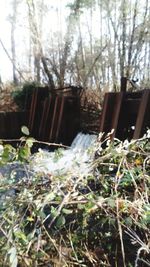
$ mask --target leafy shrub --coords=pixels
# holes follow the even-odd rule
[[[0,192],[13,188],[18,192],[12,196],[7,195],[0,207],[0,215],[1,219],[0,228],[0,266],[11,267],[44,266],[95,266],[142,267],[150,265],[150,246],[149,242],[150,236],[150,175],[149,171],[150,161],[150,132],[139,140],[126,141],[122,142],[118,140],[110,141],[108,136],[105,149],[100,138],[92,148],[95,158],[91,164],[93,170],[87,176],[79,174],[70,175],[70,172],[64,176],[53,176],[49,173],[46,175],[42,173],[36,174],[28,172],[26,178],[18,181],[4,178],[0,180]],[[15,149],[11,147],[1,145],[0,160],[4,164],[7,158],[9,162],[16,160],[20,160],[23,164],[30,159],[30,150],[33,139],[23,139],[25,145]]]
[[[38,86],[37,83],[33,82],[28,82],[24,84],[21,88],[17,89],[13,92],[12,91],[12,96],[15,102],[19,107],[21,110],[28,109],[30,105],[31,99],[32,94],[36,87]]]

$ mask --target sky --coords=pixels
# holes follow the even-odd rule
[[[10,52],[10,24],[8,20],[8,15],[10,11],[10,7],[7,0],[0,0],[0,38],[4,45],[7,46],[8,51]],[[11,78],[11,66],[10,61],[4,50],[0,44],[0,65],[0,73],[2,80],[2,81],[6,81],[6,80]]]
[[[0,40],[6,48],[11,58],[11,30],[11,26],[9,21],[9,17],[12,11],[11,4],[10,4],[12,0],[0,0]],[[12,80],[12,64],[0,42],[0,57],[1,61],[0,66],[0,75],[3,83]],[[26,27],[24,24],[25,19],[24,18],[25,14],[23,4],[19,12],[21,14],[22,20],[23,21],[19,20],[20,25],[16,25],[18,26],[18,28],[15,34],[17,42],[16,41],[17,51],[22,57],[23,55],[21,49],[25,44],[26,41],[24,35],[23,37],[23,33],[25,36]],[[64,8],[68,0],[45,0],[50,8],[53,6],[52,12],[51,15],[51,21],[53,21],[53,25],[52,30],[55,31],[56,25],[57,25],[55,16],[54,11],[56,8],[60,9],[60,8],[64,10]],[[22,36],[22,40],[21,41],[20,35]],[[20,68],[19,64],[17,68]]]
[[[48,21],[45,19],[44,23],[43,40],[47,40],[47,36],[53,35],[58,28],[63,32],[66,28],[65,19],[69,13],[67,13],[71,11],[65,7],[68,2],[74,2],[74,0],[44,0],[50,10],[50,17],[48,12]],[[28,59],[26,55],[29,44],[29,40],[27,32],[28,27],[27,22],[27,9],[26,0],[20,0],[21,4],[19,6],[18,14],[17,29],[15,32],[15,36],[17,56],[19,62],[17,62],[17,67],[19,70],[24,69],[24,65]],[[11,58],[11,24],[9,20],[10,15],[12,12],[11,4],[12,0],[0,0],[0,40],[6,48]],[[12,80],[12,64],[0,42],[0,56],[1,60],[0,67],[0,75],[3,83],[9,80]],[[100,32],[99,14],[98,12],[97,20],[93,26],[92,32],[94,35],[94,30],[96,37]],[[81,21],[82,25],[82,29],[81,30],[84,35],[89,37],[89,33],[86,34],[87,28],[87,24],[85,28],[83,23],[85,22]],[[60,16],[59,22],[56,14],[56,10],[57,8]],[[83,18],[86,22],[88,19],[88,14]],[[104,24],[103,29],[104,31]]]
[[[17,30],[15,33],[17,57],[18,59],[18,66],[17,66],[19,70],[24,69],[24,65],[25,65],[28,59],[26,55],[29,43],[29,39],[27,33],[27,27],[28,29],[27,20],[27,10],[26,0],[20,0],[21,4],[19,6],[19,18],[17,22]],[[50,17],[48,12],[48,22],[45,18],[44,32],[43,30],[44,36],[44,41],[47,40],[47,36],[55,32],[57,27],[60,27],[60,29],[64,30],[65,20],[66,15],[67,17],[67,9],[65,9],[66,4],[75,0],[44,0],[50,10]],[[14,0],[0,0],[0,40],[6,48],[11,57],[11,25],[9,19],[9,17],[12,12],[11,3]],[[0,75],[3,83],[8,80],[12,80],[12,64],[0,42]],[[103,32],[105,38],[105,33],[108,34],[107,29],[108,28],[106,24],[102,24],[102,28],[101,25],[99,13],[94,16],[94,20],[92,30],[92,34],[95,34],[96,37]],[[89,38],[89,33],[85,31],[87,31],[87,23],[85,28],[84,25],[84,21],[88,20],[88,14],[86,14],[84,18],[83,15],[81,20],[82,26],[82,35],[88,43],[87,35]],[[56,14],[56,10],[57,8],[59,13],[61,11],[62,16],[60,17],[60,21],[58,22]],[[140,4],[142,9],[143,2],[141,0]],[[131,0],[132,5],[135,0]]]

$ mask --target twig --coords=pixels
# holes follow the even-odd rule
[[[48,228],[51,228],[52,225],[56,219],[60,214],[63,207],[68,201],[73,191],[74,193],[75,189],[79,182],[82,178],[80,177],[76,182],[74,186],[73,185],[73,189],[69,192],[68,193],[64,198],[61,203],[57,211],[57,214],[56,215],[52,220],[48,226]]]
[[[70,147],[65,145],[56,143],[51,143],[38,140],[40,141],[36,140],[34,140],[33,143],[43,144],[49,146],[55,146],[59,147],[70,148]],[[0,142],[18,142],[23,143],[21,142],[26,142],[26,140],[16,139],[0,139]]]
[[[118,199],[119,200],[117,196],[118,195],[118,191],[117,191],[120,180],[120,178],[117,182],[116,180],[115,190],[116,196],[116,211],[117,221],[119,233],[121,245],[122,256],[123,262],[123,266],[126,267],[125,258],[125,253],[123,239],[122,228],[120,220],[119,211],[119,203]],[[124,160],[124,157],[123,157],[120,163],[118,168],[118,172],[119,172],[122,164]],[[117,180],[117,175],[116,178]]]

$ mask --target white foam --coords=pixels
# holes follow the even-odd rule
[[[57,150],[54,152],[50,152],[40,149],[39,152],[34,155],[32,159],[32,167],[35,172],[39,172],[48,173],[52,175],[61,175],[69,172],[73,175],[86,174],[91,171],[90,170],[90,163],[93,157],[92,148],[90,152],[89,149],[90,147],[91,149],[96,139],[96,135],[92,135],[88,134],[78,133],[74,140],[73,140],[72,144],[70,148],[65,150]],[[60,156],[57,155],[60,153]]]

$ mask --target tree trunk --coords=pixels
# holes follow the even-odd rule
[[[12,56],[13,76],[13,81],[16,86],[18,84],[18,80],[16,72],[16,51],[15,36],[16,23],[17,13],[17,7],[18,3],[17,0],[13,0],[12,7],[13,13],[11,19],[11,48]]]

